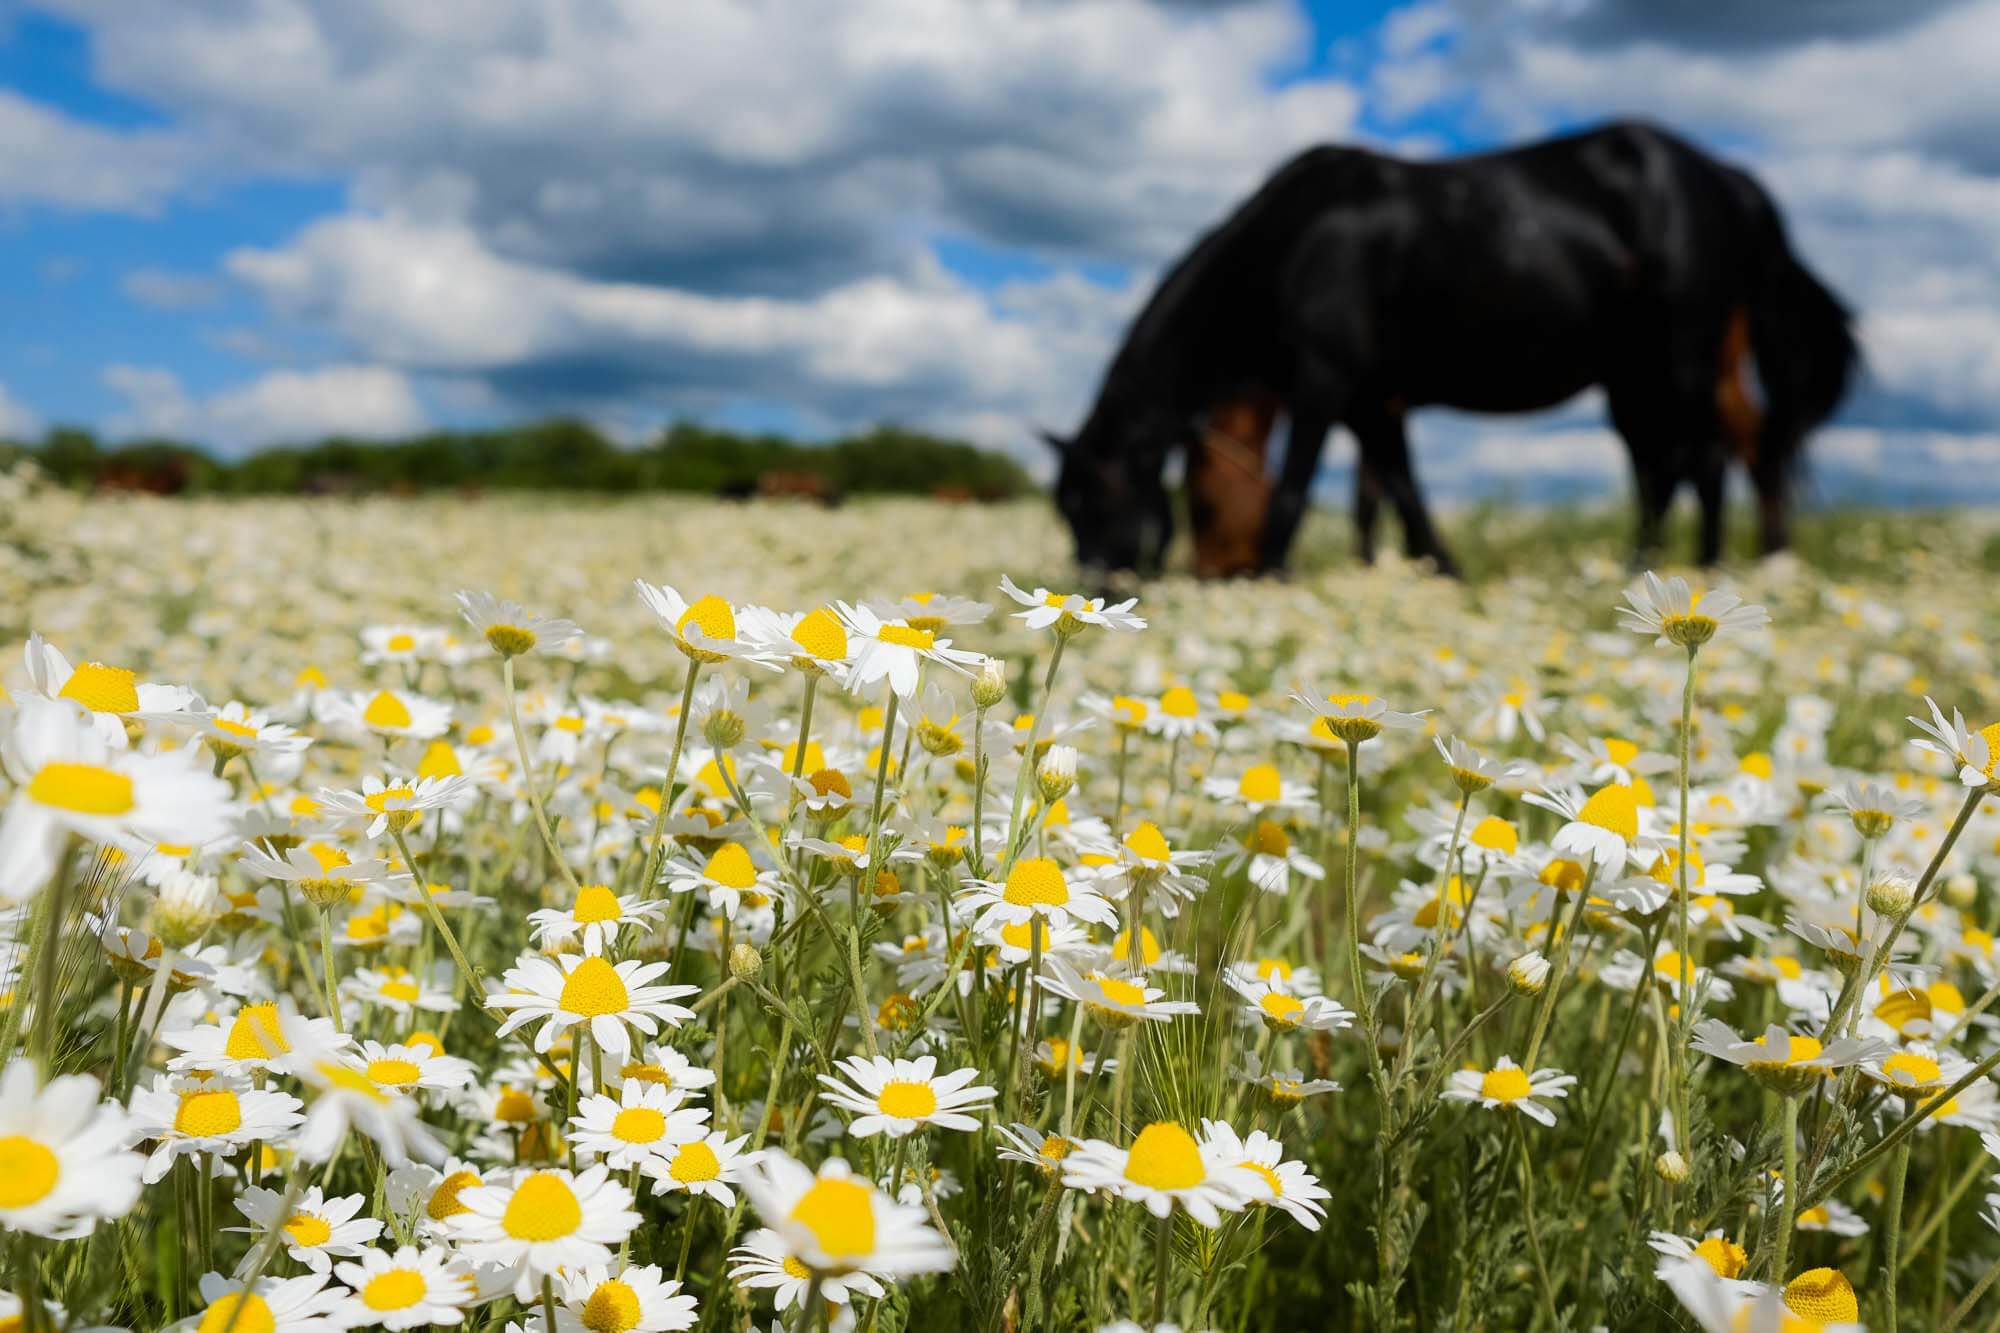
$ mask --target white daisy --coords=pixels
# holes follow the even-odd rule
[[[24,650],[30,697],[66,701],[86,711],[90,728],[112,748],[123,748],[129,743],[124,718],[181,720],[204,707],[198,694],[186,687],[138,681],[135,672],[95,661],[72,666],[67,658],[38,634],[32,632]]]
[[[178,1157],[197,1153],[229,1157],[253,1143],[288,1140],[301,1123],[300,1100],[283,1092],[253,1088],[249,1079],[220,1073],[198,1076],[160,1075],[150,1087],[136,1090],[131,1098],[130,1142],[154,1141],[142,1178],[149,1184],[162,1178]]]
[[[866,608],[840,603],[839,611],[848,628],[853,653],[847,679],[849,690],[859,693],[878,681],[887,680],[894,693],[906,702],[915,698],[923,664],[932,662],[962,675],[985,660],[983,654],[952,648],[950,638],[940,638],[935,630],[915,628],[902,621],[884,621]]]
[[[560,1278],[556,1287],[558,1329],[563,1333],[673,1333],[693,1327],[697,1316],[697,1301],[693,1296],[681,1294],[681,1282],[664,1279],[664,1272],[658,1265],[613,1267],[594,1263]]]
[[[380,1327],[395,1330],[462,1323],[464,1308],[473,1303],[476,1293],[475,1280],[469,1264],[442,1248],[421,1249],[406,1244],[392,1253],[378,1249],[365,1250],[358,1262],[339,1263],[335,1274],[353,1293],[332,1315],[341,1328]]]
[[[1734,634],[1768,625],[1769,613],[1761,606],[1743,604],[1739,597],[1725,590],[1693,591],[1685,579],[1675,575],[1664,580],[1648,570],[1639,584],[1625,591],[1626,605],[1615,609],[1621,628],[1644,634],[1656,635],[1656,646],[1679,645],[1693,650],[1724,631]]]
[[[742,1183],[758,1214],[780,1238],[788,1255],[814,1271],[831,1275],[862,1271],[885,1277],[949,1271],[957,1258],[948,1240],[932,1228],[923,1207],[901,1204],[862,1178],[855,1177],[843,1159],[827,1159],[816,1173],[780,1151],[768,1150]]]
[[[1058,862],[1046,857],[1023,857],[1015,861],[1004,881],[967,880],[961,898],[978,913],[978,927],[984,930],[1003,924],[1023,924],[1036,917],[1046,918],[1059,927],[1068,925],[1072,919],[1108,926],[1117,925],[1117,908],[1103,897],[1091,880],[1066,875]]]
[[[558,654],[566,644],[583,636],[583,630],[571,620],[540,616],[513,602],[498,599],[480,590],[461,590],[453,595],[467,624],[481,635],[492,650],[504,659],[531,653]]]
[[[564,955],[558,960],[530,958],[505,973],[502,991],[486,996],[487,1007],[512,1011],[497,1033],[502,1037],[536,1020],[545,1020],[535,1034],[534,1048],[545,1053],[570,1026],[584,1025],[602,1052],[621,1060],[631,1048],[630,1028],[654,1036],[663,1022],[670,1027],[694,1017],[694,1011],[671,1001],[699,992],[697,986],[648,984],[668,971],[669,963],[628,960],[614,965],[601,956]]]
[[[729,1252],[731,1282],[746,1289],[772,1289],[776,1309],[781,1313],[802,1302],[813,1285],[814,1271],[793,1255],[786,1242],[774,1229],[756,1228]],[[819,1298],[833,1306],[846,1308],[856,1294],[876,1299],[885,1295],[882,1286],[865,1271],[855,1271],[821,1275]]]
[[[1327,1211],[1321,1201],[1332,1196],[1299,1160],[1285,1161],[1283,1144],[1257,1129],[1246,1138],[1240,1138],[1232,1126],[1220,1120],[1204,1120],[1202,1137],[1205,1147],[1213,1147],[1224,1160],[1235,1159],[1236,1164],[1253,1172],[1262,1180],[1267,1192],[1256,1200],[1278,1208],[1309,1230],[1318,1231]]]
[[[238,1266],[236,1277],[246,1277],[256,1259],[260,1241],[274,1229],[281,1232],[283,1249],[291,1259],[320,1274],[330,1273],[334,1259],[358,1257],[381,1233],[385,1224],[378,1219],[361,1215],[368,1201],[362,1193],[329,1199],[318,1186],[308,1187],[287,1210],[283,1194],[263,1187],[249,1187],[235,1197],[234,1206],[253,1226],[223,1228],[256,1236]]]
[[[314,1093],[298,1142],[299,1154],[309,1163],[327,1162],[350,1129],[372,1140],[385,1161],[392,1167],[405,1165],[413,1157],[434,1163],[446,1157],[443,1145],[421,1121],[418,1100],[379,1086],[362,1067],[337,1059],[324,1059],[298,1069],[298,1075]]]
[[[428,740],[443,735],[452,722],[452,705],[405,690],[385,688],[374,691],[326,692],[315,703],[327,725],[348,732],[392,739]]]
[[[1142,1128],[1129,1148],[1096,1139],[1085,1140],[1063,1160],[1063,1184],[1071,1189],[1100,1190],[1142,1205],[1157,1217],[1167,1217],[1177,1203],[1197,1222],[1212,1229],[1221,1225],[1220,1212],[1238,1212],[1254,1199],[1270,1196],[1269,1186],[1259,1174],[1229,1157],[1229,1145],[1198,1140],[1177,1122],[1159,1120]]]
[[[643,1163],[643,1170],[653,1180],[654,1193],[684,1192],[709,1198],[726,1207],[734,1207],[735,1193],[731,1186],[758,1158],[757,1154],[745,1154],[743,1148],[750,1136],[746,1134],[731,1139],[718,1130],[677,1145]]]
[[[1003,574],[999,587],[1012,600],[1030,609],[1012,615],[1032,631],[1051,627],[1064,638],[1075,634],[1090,626],[1116,632],[1135,632],[1145,629],[1147,621],[1132,613],[1137,597],[1108,605],[1104,598],[1092,598],[1076,593],[1056,593],[1039,586],[1031,592],[1024,591]]]
[[[646,900],[637,895],[616,894],[604,884],[585,884],[580,887],[570,908],[544,908],[527,915],[537,946],[550,951],[573,940],[580,940],[585,954],[605,954],[625,926],[644,926],[666,908],[659,900]]]
[[[1225,974],[1225,982],[1243,998],[1242,1016],[1249,1022],[1260,1022],[1275,1031],[1333,1032],[1349,1027],[1354,1014],[1338,1002],[1322,995],[1296,992],[1281,985],[1231,971]]]
[[[327,1289],[327,1276],[315,1273],[292,1278],[263,1277],[247,1288],[242,1281],[222,1277],[220,1273],[208,1273],[199,1280],[199,1290],[204,1309],[168,1328],[196,1333],[210,1333],[227,1328],[254,1329],[261,1333],[332,1333],[343,1326],[330,1318],[345,1296],[340,1289]]]
[[[818,1076],[831,1104],[860,1115],[850,1125],[849,1134],[862,1139],[882,1132],[900,1138],[925,1125],[964,1131],[977,1130],[980,1120],[962,1112],[989,1107],[998,1090],[987,1085],[969,1086],[981,1071],[969,1066],[938,1077],[935,1057],[926,1055],[915,1060],[851,1057],[835,1062],[848,1083],[827,1074]]]
[[[1096,1021],[1109,1027],[1125,1026],[1141,1020],[1166,1023],[1176,1016],[1200,1013],[1195,1001],[1166,1001],[1164,990],[1147,985],[1143,977],[1096,970],[1081,972],[1061,957],[1044,957],[1044,972],[1033,980],[1036,985],[1056,995],[1081,1003]]]
[[[678,648],[695,664],[713,664],[731,661],[744,662],[779,671],[782,659],[763,644],[750,642],[739,633],[739,610],[715,594],[704,595],[689,603],[673,586],[655,586],[641,579],[634,582],[640,598],[667,631]]]
[[[117,1103],[100,1101],[100,1084],[90,1075],[62,1075],[39,1087],[33,1061],[17,1057],[0,1078],[0,1227],[59,1240],[88,1235],[98,1220],[123,1216],[137,1200],[146,1159],[126,1149],[132,1138],[130,1119]]]
[[[366,775],[360,790],[321,788],[317,799],[328,818],[367,823],[363,834],[371,840],[414,827],[427,812],[449,808],[472,796],[472,780],[462,776],[406,779]]]
[[[263,1001],[241,1005],[227,1020],[161,1032],[160,1041],[183,1053],[168,1062],[169,1071],[214,1070],[237,1074],[267,1069],[286,1073],[300,1063],[333,1056],[351,1045],[351,1038],[336,1031],[330,1020],[303,1016],[288,996],[275,1001]]]
[[[1446,1100],[1475,1102],[1488,1109],[1519,1111],[1548,1127],[1555,1124],[1556,1112],[1536,1099],[1565,1097],[1578,1079],[1552,1068],[1538,1069],[1531,1074],[1521,1069],[1510,1057],[1502,1055],[1491,1071],[1459,1070],[1452,1073],[1449,1086],[1439,1094]]]
[[[618,1097],[597,1094],[582,1100],[569,1126],[568,1139],[580,1155],[602,1160],[621,1171],[661,1159],[679,1145],[703,1138],[707,1133],[708,1109],[684,1106],[690,1094],[629,1078],[622,1086]]]
[[[525,1303],[537,1294],[542,1278],[611,1261],[611,1246],[622,1242],[643,1219],[631,1209],[632,1194],[601,1164],[575,1175],[561,1168],[530,1171],[508,1183],[466,1187],[456,1197],[465,1210],[448,1219],[463,1256],[476,1263],[498,1265],[511,1270],[513,1293]]]

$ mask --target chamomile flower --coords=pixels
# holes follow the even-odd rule
[[[1164,991],[1147,985],[1142,977],[1095,970],[1081,972],[1061,957],[1044,957],[1044,970],[1034,983],[1051,993],[1082,1004],[1092,1019],[1108,1027],[1123,1027],[1139,1021],[1166,1022],[1179,1015],[1199,1013],[1199,1006],[1193,1001],[1166,1001]]]
[[[556,1289],[558,1329],[563,1333],[673,1333],[693,1327],[697,1316],[697,1300],[683,1293],[680,1281],[667,1280],[659,1265],[636,1266],[592,1264],[560,1278]]]
[[[1274,1031],[1334,1032],[1350,1026],[1354,1014],[1336,1001],[1317,994],[1299,994],[1265,980],[1245,977],[1232,971],[1224,975],[1227,983],[1243,1000],[1241,1015],[1250,1022],[1260,1022]]]
[[[644,927],[665,910],[665,904],[657,900],[647,900],[635,894],[618,894],[604,884],[581,884],[570,908],[543,908],[527,915],[536,943],[545,950],[555,949],[572,941],[580,941],[585,955],[605,954],[625,927]]]
[[[694,1061],[677,1048],[649,1042],[628,1054],[625,1060],[605,1066],[605,1082],[609,1087],[616,1088],[631,1080],[672,1089],[681,1089],[696,1092],[715,1083],[716,1076],[713,1070]]]
[[[451,1013],[461,1007],[452,992],[453,977],[449,963],[434,966],[429,974],[420,976],[400,967],[359,968],[341,983],[340,994],[407,1019],[420,1012]]]
[[[469,1086],[476,1078],[477,1068],[471,1061],[447,1055],[433,1044],[385,1044],[371,1039],[362,1042],[358,1055],[359,1066],[364,1075],[379,1088],[389,1092],[450,1091]]]
[[[1656,635],[1656,646],[1677,645],[1693,651],[1722,633],[1737,634],[1768,625],[1770,614],[1761,606],[1744,604],[1739,597],[1725,590],[1693,591],[1686,580],[1676,575],[1663,579],[1648,570],[1639,584],[1625,591],[1626,605],[1615,609],[1620,627],[1638,633]]]
[[[1385,701],[1370,693],[1350,691],[1325,693],[1295,688],[1291,697],[1323,721],[1334,736],[1347,744],[1361,744],[1391,729],[1422,729],[1428,709],[1407,713],[1390,709]]]
[[[719,596],[707,593],[690,602],[671,586],[650,584],[642,579],[634,582],[640,598],[668,633],[677,648],[695,664],[716,664],[735,661],[780,670],[780,659],[767,646],[747,640],[739,633],[738,609]]]
[[[248,1079],[219,1073],[196,1076],[162,1075],[150,1086],[133,1092],[128,1140],[134,1143],[151,1140],[155,1145],[141,1177],[148,1185],[162,1178],[178,1157],[196,1154],[231,1156],[254,1143],[280,1141],[291,1138],[302,1122],[299,1099],[283,1092],[253,1088]]]
[[[1622,865],[1650,835],[1635,789],[1627,783],[1609,783],[1587,797],[1578,788],[1565,786],[1525,794],[1524,801],[1555,812],[1566,821],[1551,840],[1551,848],[1604,868]]]
[[[1176,1121],[1158,1121],[1143,1127],[1128,1148],[1096,1139],[1085,1140],[1063,1160],[1062,1179],[1067,1188],[1100,1191],[1140,1204],[1157,1217],[1166,1217],[1177,1204],[1204,1227],[1220,1227],[1220,1213],[1240,1211],[1251,1201],[1271,1194],[1264,1178],[1230,1154],[1242,1144],[1198,1140]]]
[[[853,649],[846,625],[835,608],[823,606],[804,613],[776,612],[760,606],[744,607],[738,616],[740,636],[758,649],[808,675],[831,676],[838,683],[843,683]]]
[[[565,644],[582,636],[583,630],[571,620],[540,616],[513,602],[497,599],[484,591],[462,590],[453,595],[462,616],[468,625],[482,636],[490,648],[504,659],[531,653],[559,653]]]
[[[1540,1099],[1565,1098],[1578,1079],[1552,1068],[1538,1069],[1531,1074],[1520,1068],[1510,1057],[1502,1055],[1491,1070],[1459,1070],[1452,1073],[1449,1084],[1440,1094],[1444,1099],[1477,1103],[1487,1109],[1519,1112],[1546,1126],[1554,1126],[1556,1112]]]
[[[1212,799],[1258,814],[1269,811],[1311,805],[1315,799],[1312,787],[1286,779],[1276,764],[1266,762],[1251,764],[1233,778],[1226,775],[1204,778],[1203,790]]]
[[[255,1238],[237,1269],[236,1277],[246,1277],[255,1262],[258,1242],[275,1229],[281,1233],[280,1244],[290,1259],[321,1275],[331,1272],[334,1259],[359,1257],[382,1232],[383,1221],[362,1215],[368,1201],[364,1194],[328,1198],[318,1186],[309,1187],[287,1208],[284,1194],[261,1187],[246,1188],[234,1199],[234,1207],[253,1225],[226,1230],[250,1233]]]
[[[417,825],[426,813],[452,807],[472,795],[472,782],[464,777],[402,779],[371,774],[363,779],[361,790],[322,788],[317,796],[323,812],[330,818],[366,824],[364,836],[376,840],[391,832],[402,832]]]
[[[961,898],[978,913],[978,927],[984,931],[1005,924],[1023,924],[1039,916],[1061,927],[1078,920],[1111,927],[1117,923],[1117,908],[1102,896],[1091,881],[1066,874],[1055,860],[1045,857],[1023,857],[1015,861],[1004,881],[967,880]]]
[[[621,1060],[631,1048],[631,1028],[652,1037],[663,1023],[670,1028],[694,1016],[694,1012],[671,1001],[699,992],[696,986],[649,984],[668,970],[668,963],[642,963],[631,959],[615,965],[599,955],[564,955],[559,959],[529,958],[505,973],[502,990],[485,997],[488,1008],[511,1011],[499,1030],[501,1038],[536,1020],[543,1020],[534,1037],[535,1050],[546,1053],[570,1026],[585,1025],[601,1052]]]
[[[1730,1239],[1724,1231],[1716,1229],[1707,1232],[1700,1241],[1692,1241],[1670,1232],[1655,1231],[1649,1235],[1648,1245],[1663,1257],[1655,1268],[1655,1276],[1665,1280],[1677,1264],[1688,1259],[1697,1259],[1707,1263],[1717,1276],[1724,1279],[1737,1279],[1747,1265],[1749,1257],[1745,1249]]]
[[[814,1272],[792,1253],[787,1241],[774,1230],[759,1227],[748,1234],[739,1245],[728,1253],[730,1282],[749,1290],[772,1290],[775,1308],[781,1313],[802,1302],[814,1284]],[[885,1289],[865,1271],[855,1271],[821,1274],[818,1288],[820,1299],[839,1308],[847,1308],[856,1295],[880,1299]]]
[[[1926,807],[1922,800],[1901,795],[1892,789],[1867,781],[1849,780],[1827,796],[1829,805],[1846,813],[1859,833],[1866,838],[1878,838],[1889,832],[1897,822],[1910,820],[1923,814]]]
[[[812,1271],[833,1276],[862,1271],[884,1278],[950,1270],[957,1260],[948,1240],[930,1226],[924,1207],[903,1204],[852,1173],[844,1160],[830,1157],[815,1172],[778,1150],[767,1150],[759,1164],[744,1177],[743,1188],[762,1219],[779,1238],[787,1255]]]
[[[1046,1176],[1053,1177],[1061,1172],[1062,1163],[1081,1141],[1055,1132],[1045,1132],[1025,1123],[995,1125],[995,1131],[1001,1142],[996,1154],[1002,1159],[1031,1166]]]
[[[989,1107],[998,1091],[987,1085],[971,1086],[981,1071],[971,1066],[937,1076],[935,1058],[927,1055],[914,1060],[852,1057],[835,1062],[846,1081],[827,1075],[818,1076],[831,1104],[859,1115],[848,1129],[856,1139],[882,1133],[901,1138],[924,1126],[965,1131],[977,1130],[980,1121],[964,1112]]]
[[[343,1326],[331,1319],[345,1297],[339,1288],[328,1289],[326,1275],[314,1273],[292,1278],[262,1277],[252,1285],[211,1272],[200,1279],[198,1287],[203,1308],[194,1315],[169,1327],[189,1333],[218,1333],[223,1329],[255,1330],[259,1333],[329,1333]]]
[[[1886,1044],[1874,1039],[1840,1038],[1825,1044],[1815,1036],[1790,1033],[1775,1023],[1753,1040],[1744,1040],[1722,1021],[1708,1018],[1695,1026],[1692,1044],[1697,1051],[1740,1066],[1771,1089],[1793,1096],[1811,1087],[1815,1081],[1845,1067],[1871,1060],[1886,1050]]]
[[[676,1146],[703,1138],[707,1133],[708,1109],[685,1106],[689,1093],[635,1080],[626,1080],[616,1098],[601,1093],[581,1100],[567,1136],[577,1151],[621,1171],[663,1160]]]
[[[257,755],[297,756],[313,743],[312,738],[281,722],[271,720],[266,714],[238,701],[232,701],[219,708],[209,707],[187,714],[186,723],[217,757],[228,760],[246,754]]]
[[[266,1070],[288,1072],[302,1062],[333,1056],[351,1045],[351,1039],[335,1030],[330,1020],[303,1016],[289,996],[276,1000],[243,1004],[222,1021],[161,1032],[160,1041],[183,1053],[169,1060],[170,1071],[209,1070],[238,1073]]]
[[[1967,788],[1988,792],[2000,790],[2000,776],[1996,776],[1996,768],[2000,768],[2000,722],[1990,724],[1976,732],[1968,730],[1961,713],[1955,708],[1948,722],[1935,700],[1924,696],[1932,718],[1928,723],[1914,716],[1906,718],[1927,737],[1911,741],[1914,747],[1941,755],[1957,766],[1958,780]]]
[[[1519,779],[1531,771],[1530,766],[1519,760],[1492,760],[1457,736],[1433,738],[1435,746],[1455,785],[1463,794],[1470,795],[1499,783]]]
[[[392,1167],[404,1166],[413,1158],[434,1163],[446,1157],[444,1146],[422,1122],[417,1100],[378,1084],[364,1067],[337,1059],[324,1059],[301,1067],[297,1073],[314,1095],[296,1142],[300,1156],[309,1163],[326,1162],[351,1131],[370,1139],[385,1162]]]
[[[22,701],[25,708],[35,698],[64,701],[86,712],[86,725],[111,748],[124,748],[129,743],[124,719],[144,720],[158,717],[179,722],[202,708],[200,697],[187,687],[139,681],[132,670],[91,661],[75,665],[38,633],[32,633],[23,652],[31,693]]]
[[[1252,1200],[1278,1208],[1308,1230],[1318,1231],[1327,1211],[1322,1201],[1332,1196],[1299,1160],[1285,1160],[1283,1144],[1260,1130],[1253,1130],[1247,1138],[1239,1137],[1234,1128],[1222,1120],[1203,1120],[1202,1137],[1205,1146],[1258,1176],[1266,1190]]]
[[[541,1279],[611,1261],[611,1246],[621,1243],[643,1219],[631,1209],[632,1196],[622,1183],[611,1179],[607,1166],[597,1165],[577,1175],[561,1169],[532,1170],[507,1183],[468,1186],[456,1196],[465,1210],[448,1219],[462,1255],[475,1263],[496,1265],[510,1270],[514,1295],[526,1303],[538,1292]]]
[[[1291,832],[1280,822],[1267,817],[1257,817],[1240,837],[1226,837],[1218,844],[1217,851],[1224,874],[1244,873],[1250,882],[1264,892],[1276,895],[1288,894],[1295,877],[1317,882],[1324,879],[1325,871],[1321,864],[1298,847]]]
[[[1145,629],[1147,622],[1132,611],[1137,601],[1136,596],[1111,605],[1102,598],[1092,598],[1076,593],[1062,593],[1039,587],[1028,593],[1016,585],[1004,574],[999,586],[1008,597],[1028,609],[1013,615],[1030,630],[1053,629],[1059,636],[1070,637],[1092,627],[1118,633],[1136,632]]]
[[[443,735],[450,727],[453,711],[451,705],[405,690],[384,688],[371,692],[334,693],[321,697],[320,706],[329,725],[346,731],[390,739],[429,740]]]
[[[877,682],[886,680],[896,695],[906,702],[915,699],[923,665],[931,662],[963,675],[984,661],[984,654],[952,647],[950,638],[940,638],[935,630],[918,628],[897,620],[884,621],[869,609],[841,603],[838,608],[848,630],[853,653],[847,679],[848,688],[858,694]]]
[[[452,1155],[439,1164],[413,1162],[390,1173],[386,1182],[389,1205],[400,1215],[414,1218],[419,1235],[446,1242],[454,1236],[448,1220],[467,1210],[458,1197],[464,1189],[484,1183],[481,1171],[470,1163]]]
[[[114,1101],[101,1101],[98,1080],[88,1075],[64,1075],[39,1086],[33,1061],[17,1057],[0,1076],[0,1228],[61,1240],[87,1235],[99,1220],[123,1216],[139,1198],[144,1157],[125,1149],[133,1139],[130,1116]]]
[[[701,889],[713,908],[733,921],[747,894],[755,898],[768,898],[776,890],[778,873],[760,860],[760,855],[743,842],[728,840],[715,847],[700,861],[672,858],[663,869],[662,877],[675,895]]]
[[[336,1326],[343,1328],[380,1327],[395,1330],[461,1323],[464,1308],[474,1302],[475,1290],[470,1266],[447,1250],[404,1245],[392,1253],[378,1249],[365,1250],[358,1262],[342,1262],[335,1275],[352,1290],[350,1297],[332,1313]]]
[[[759,1154],[743,1152],[750,1135],[729,1138],[721,1131],[711,1131],[705,1135],[679,1144],[645,1162],[642,1168],[652,1181],[655,1193],[683,1192],[709,1198],[726,1207],[735,1205],[734,1184],[758,1159]]]

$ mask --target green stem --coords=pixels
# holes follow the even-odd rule
[[[684,742],[696,684],[701,668],[700,661],[690,659],[682,693],[674,738],[659,793],[659,801],[648,839],[647,853],[643,865],[640,892],[646,899],[655,896],[654,889],[661,866],[661,850],[665,821],[672,802],[673,787]]]
[[[1035,751],[1042,725],[1049,707],[1053,682],[1068,639],[1058,633],[1044,678],[1041,697],[1037,700],[1013,793],[1007,843],[999,873],[1002,878],[1011,867],[1020,841],[1020,824],[1027,787],[1035,781],[1036,761]]]
[[[1154,1282],[1149,1325],[1156,1326],[1162,1322],[1165,1310],[1168,1275],[1171,1264],[1171,1245],[1173,1232],[1174,1210],[1171,1206],[1167,1213],[1160,1218],[1157,1226],[1154,1259]]]
[[[521,776],[537,826],[551,861],[570,890],[573,897],[580,891],[580,885],[557,844],[547,819],[519,716],[513,657],[503,658],[503,682],[507,699],[509,719],[521,769]]]
[[[322,968],[328,1005],[328,1015],[336,1032],[343,1032],[337,974],[333,960],[331,906],[319,909],[319,930]]]
[[[1886,1333],[1896,1333],[1898,1325],[1898,1305],[1897,1290],[1899,1267],[1899,1251],[1905,1190],[1911,1144],[1907,1139],[1897,1147],[1892,1161],[1884,1221],[1886,1230]],[[1787,1194],[1793,1193],[1788,1177]]]
[[[1797,1178],[1798,1160],[1797,1135],[1798,1101],[1797,1096],[1783,1095],[1782,1100],[1782,1140],[1784,1196],[1781,1215],[1777,1220],[1773,1266],[1770,1275],[1774,1284],[1782,1289],[1789,1279],[1789,1251],[1803,1189]]]
[[[1536,1271],[1545,1314],[1552,1330],[1559,1328],[1555,1294],[1541,1246],[1536,1222],[1531,1161],[1525,1132],[1519,1113],[1510,1113],[1509,1117],[1517,1144],[1523,1207],[1523,1219]]]
[[[1562,985],[1567,973],[1573,949],[1574,938],[1596,877],[1598,864],[1593,855],[1584,883],[1579,889],[1566,921],[1561,926],[1561,940],[1549,942],[1556,951],[1556,960],[1538,1009],[1522,1069],[1532,1075]],[[1551,921],[1557,920],[1556,913],[1551,913]],[[1676,1141],[1685,1149],[1684,1140]]]

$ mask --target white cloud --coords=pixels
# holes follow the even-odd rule
[[[222,297],[222,285],[212,276],[153,268],[140,268],[127,273],[121,281],[121,287],[127,296],[142,304],[165,310],[187,310],[212,305]]]
[[[79,209],[154,212],[180,183],[198,155],[194,143],[178,132],[154,130],[120,132],[83,124],[12,92],[0,88],[0,205],[40,204]]]
[[[333,366],[310,371],[274,370],[249,383],[202,399],[189,394],[172,370],[118,364],[104,370],[104,383],[126,400],[126,408],[106,425],[113,437],[162,436],[205,443],[224,453],[240,453],[262,446],[305,442],[332,435],[379,439],[423,430],[428,419],[408,380],[399,371],[377,366]]]
[[[0,383],[0,440],[20,442],[26,441],[38,435],[40,430],[40,421],[36,414],[12,397],[6,386]]]

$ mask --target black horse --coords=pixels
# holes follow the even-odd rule
[[[1808,432],[1834,411],[1859,358],[1847,310],[1794,256],[1772,200],[1752,178],[1655,126],[1624,122],[1500,152],[1440,162],[1409,162],[1354,148],[1316,147],[1295,157],[1172,267],[1128,333],[1077,436],[1048,439],[1062,455],[1056,495],[1086,569],[1157,569],[1172,531],[1172,501],[1162,472],[1171,451],[1193,445],[1208,415],[1247,398],[1275,398],[1289,420],[1289,439],[1261,532],[1261,567],[1284,566],[1329,430],[1344,423],[1360,442],[1355,505],[1364,556],[1372,555],[1373,516],[1382,498],[1397,509],[1409,553],[1453,572],[1413,478],[1404,418],[1424,404],[1498,413],[1542,410],[1600,383],[1636,470],[1641,555],[1657,551],[1662,519],[1679,484],[1692,480],[1701,505],[1700,560],[1712,563],[1721,553],[1723,480],[1732,453],[1745,464],[1758,493],[1764,549],[1786,543],[1786,490]]]

